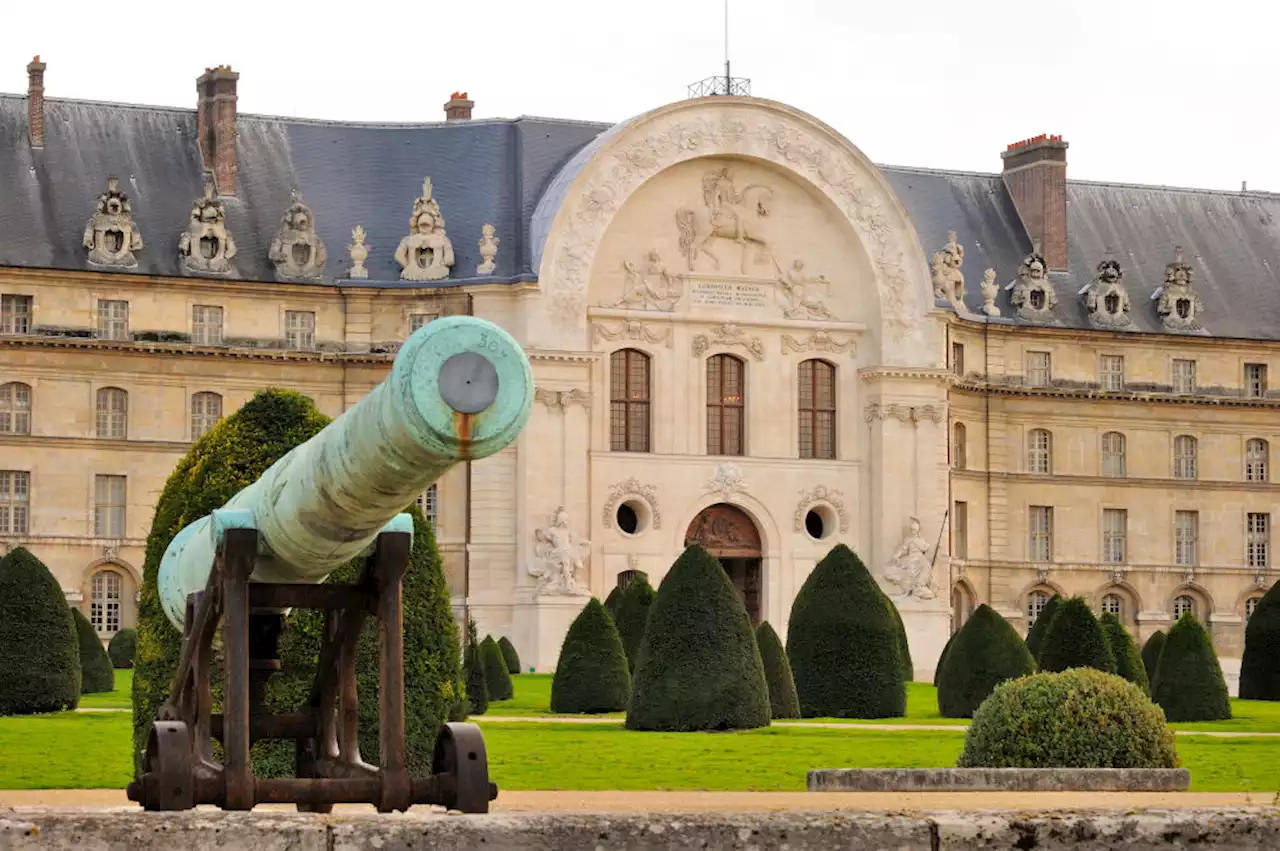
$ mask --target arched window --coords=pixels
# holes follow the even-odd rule
[[[20,435],[30,434],[31,422],[31,389],[29,385],[17,382],[10,382],[0,386],[0,433]]]
[[[719,354],[709,358],[707,362],[707,454],[712,455],[744,455],[745,363],[740,359],[731,355]]]
[[[208,432],[222,417],[222,396],[213,392],[199,392],[192,395],[191,402],[191,432],[192,440],[196,440]]]
[[[647,579],[647,574],[641,570],[631,569],[619,573],[616,579],[616,585],[620,590],[624,590],[636,581],[643,579]]]
[[[1257,595],[1246,599],[1244,609],[1245,623],[1248,623],[1255,611],[1257,606],[1261,599],[1261,595]]]
[[[812,359],[801,362],[798,370],[799,392],[798,406],[799,428],[799,454],[801,458],[836,459],[835,425],[836,409],[836,398],[835,387],[836,367],[825,361]]]
[[[1246,442],[1246,465],[1245,469],[1247,482],[1266,482],[1268,478],[1269,446],[1266,440],[1254,437]]]
[[[96,396],[96,416],[97,436],[101,438],[122,439],[127,438],[127,425],[128,397],[126,391],[119,388],[107,387],[98,390]]]
[[[121,629],[122,581],[120,574],[110,570],[102,570],[93,575],[91,583],[91,596],[90,621],[95,629],[100,635],[107,636],[113,635]]]
[[[1188,435],[1180,435],[1175,438],[1174,445],[1174,477],[1182,479],[1195,479],[1197,475],[1197,459],[1198,449],[1196,437]]]
[[[1047,592],[1037,590],[1030,593],[1027,599],[1027,618],[1028,626],[1034,625],[1051,596]]]
[[[611,450],[616,451],[650,452],[650,389],[651,373],[649,356],[639,350],[623,349],[612,353],[610,357],[610,432]]]
[[[952,456],[952,464],[954,468],[960,470],[967,469],[967,430],[964,424],[958,422],[953,425]]]
[[[1120,432],[1107,432],[1102,435],[1102,472],[1103,476],[1122,477],[1126,476],[1126,437]]]
[[[1101,602],[1101,610],[1103,614],[1111,614],[1119,618],[1123,618],[1123,601],[1120,595],[1112,593],[1104,596]]]
[[[1052,474],[1052,437],[1049,431],[1042,429],[1033,429],[1028,434],[1028,472],[1035,474]]]
[[[1189,595],[1180,595],[1174,599],[1173,615],[1176,619],[1189,612],[1194,616],[1197,616],[1195,599]]]

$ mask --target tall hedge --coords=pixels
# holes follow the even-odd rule
[[[911,682],[914,678],[914,666],[910,651],[909,642],[902,617],[896,605],[886,596],[890,610],[895,620],[899,641],[899,654],[904,682]]]
[[[1157,683],[1158,664],[1167,638],[1166,633],[1158,630],[1148,638],[1141,651],[1142,662],[1147,673],[1152,695],[1154,695]]]
[[[16,547],[0,559],[0,716],[53,712],[77,708],[81,691],[81,672],[77,632],[63,591],[46,566],[25,548]]]
[[[1151,696],[1150,682],[1137,645],[1118,618],[1114,614],[1107,612],[1101,617],[1101,626],[1115,660],[1116,674],[1138,686],[1146,695]]]
[[[489,705],[489,695],[486,674],[475,622],[469,619],[467,627],[467,637],[464,658],[464,674],[466,687],[468,715],[482,715],[486,713]]]
[[[132,628],[126,628],[118,631],[109,642],[107,650],[109,658],[116,669],[133,669],[137,640],[137,631]]]
[[[307,397],[290,390],[270,389],[261,392],[197,441],[179,462],[160,495],[147,545],[139,612],[138,643],[133,691],[135,764],[140,770],[141,752],[157,708],[165,700],[181,648],[181,636],[163,615],[156,586],[160,559],[174,535],[190,523],[218,508],[293,448],[318,433],[329,421]],[[450,609],[449,596],[431,526],[412,505],[406,509],[414,518],[414,540],[409,564],[403,580],[406,713],[406,759],[413,775],[429,774],[435,739],[444,720],[457,713],[462,694],[458,630]],[[266,695],[266,706],[273,711],[288,711],[302,704],[310,690],[321,641],[323,614],[312,610],[294,610],[280,639],[279,654],[287,670],[271,678]],[[377,717],[379,681],[377,623],[371,617],[360,636],[358,650],[361,756],[376,764],[378,750]],[[263,778],[293,773],[294,747],[291,742],[258,742],[253,749],[255,772]],[[334,572],[327,582],[352,583],[363,568],[358,559]],[[221,681],[215,678],[215,701],[220,701]]]
[[[791,667],[781,641],[773,627],[766,621],[762,621],[756,632],[757,645],[760,651],[769,690],[772,719],[800,718],[799,703]]]
[[[951,651],[942,665],[938,679],[938,705],[941,716],[955,718],[970,718],[1001,682],[1035,673],[1036,663],[1022,638],[1008,622],[984,603],[972,613],[951,644]]]
[[[1178,722],[1223,720],[1233,717],[1228,690],[1208,633],[1192,613],[1186,612],[1175,624],[1169,633],[1159,662],[1154,699],[1164,710],[1169,721]]]
[[[663,580],[649,612],[649,619],[637,660],[626,724],[632,730],[695,731],[746,729],[770,725],[769,694],[761,656],[744,606],[721,563],[697,545],[686,548]]]
[[[1054,594],[1048,600],[1028,632],[1026,638],[1026,643],[1033,657],[1038,661],[1044,636],[1061,602],[1059,595]]]
[[[1059,672],[1072,668],[1088,667],[1114,674],[1116,670],[1116,662],[1098,621],[1085,600],[1080,597],[1073,597],[1060,604],[1044,635],[1038,660],[1040,671]]]
[[[521,673],[521,668],[519,656],[512,642],[506,636],[502,636],[499,640],[498,644],[510,675],[517,675]]]
[[[76,629],[81,672],[81,694],[101,693],[114,691],[114,669],[97,633],[93,626],[80,610],[73,607],[71,613]]]
[[[623,593],[621,586],[615,585],[607,596],[603,604],[610,615],[616,619],[617,605]]]
[[[839,544],[824,557],[809,575],[793,602],[788,629],[787,646],[803,717],[885,718],[905,716],[906,694],[901,653],[901,633],[891,604],[856,554],[843,544]]]
[[[491,635],[487,635],[480,646],[480,656],[484,671],[490,701],[511,700],[514,696],[514,687],[504,658],[496,640]]]
[[[613,615],[625,652],[630,672],[634,673],[640,647],[648,620],[650,608],[657,594],[644,576],[639,576],[622,591],[614,610]]]
[[[1241,664],[1239,694],[1240,698],[1273,701],[1280,700],[1280,583],[1275,583],[1258,602],[1246,626],[1244,651]]]
[[[631,687],[631,679],[622,639],[614,622],[598,599],[593,597],[571,624],[562,645],[551,687],[550,707],[553,712],[590,714],[623,711],[627,708]]]
[[[948,653],[954,642],[959,631],[951,633],[940,654],[936,664],[932,683],[935,688],[938,686],[940,673]]]

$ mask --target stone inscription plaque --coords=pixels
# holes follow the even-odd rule
[[[739,282],[722,280],[714,281],[695,281],[690,282],[690,300],[692,305],[703,306],[736,307],[748,307],[753,308],[764,307],[769,304],[772,291],[767,284],[751,282]]]

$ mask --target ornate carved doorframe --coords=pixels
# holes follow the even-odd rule
[[[762,546],[759,532],[753,520],[743,510],[728,504],[720,503],[708,507],[699,513],[690,524],[685,535],[684,545],[698,544],[718,558],[762,558]]]

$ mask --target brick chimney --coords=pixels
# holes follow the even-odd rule
[[[1068,146],[1061,136],[1042,135],[1010,144],[1001,155],[1003,160],[1003,181],[1032,240],[1039,240],[1048,267],[1053,270],[1067,270],[1066,154]]]
[[[43,80],[46,64],[40,61],[38,54],[27,67],[29,78],[27,101],[28,113],[28,125],[30,147],[43,148],[45,139],[44,88]]]
[[[470,100],[466,92],[454,92],[449,100],[444,106],[447,122],[471,120],[474,101]]]
[[[227,65],[207,69],[197,80],[198,99],[197,130],[204,169],[213,171],[218,194],[235,196],[237,181],[237,82],[240,76]]]

